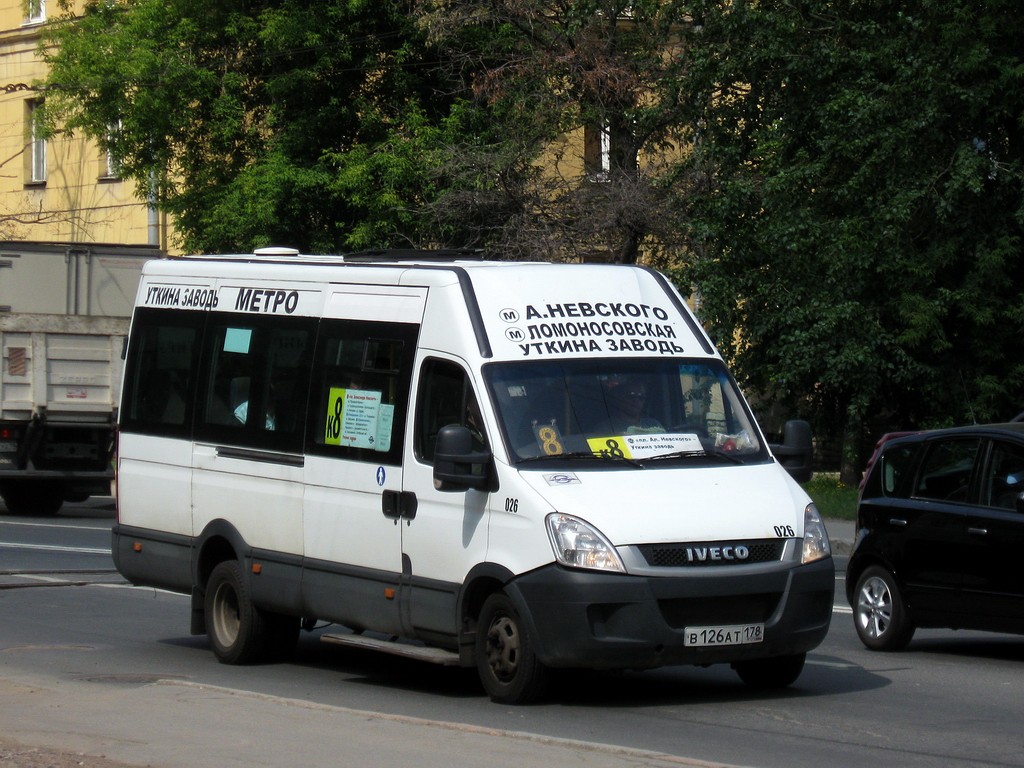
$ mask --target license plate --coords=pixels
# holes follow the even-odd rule
[[[6,441],[0,441],[0,452],[9,452],[13,453],[17,450],[17,446],[14,442]]]
[[[763,642],[764,636],[764,623],[755,624],[693,627],[686,627],[684,631],[684,645],[697,647],[748,644]]]

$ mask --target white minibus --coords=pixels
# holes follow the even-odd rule
[[[206,635],[219,661],[236,664],[283,658],[295,649],[301,628],[315,629],[326,639],[475,668],[493,701],[521,704],[541,695],[553,669],[647,669],[668,665],[729,663],[751,686],[780,688],[793,682],[830,627],[835,571],[827,535],[815,506],[780,460],[810,450],[806,422],[786,425],[801,445],[773,452],[722,359],[667,277],[645,267],[488,261],[458,252],[388,252],[316,257],[270,248],[248,255],[175,258],[146,263],[130,328],[119,423],[114,563],[128,581],[191,595],[191,632]]]

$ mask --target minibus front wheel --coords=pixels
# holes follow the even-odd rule
[[[241,568],[235,560],[228,560],[218,564],[212,571],[206,589],[205,604],[206,630],[214,653],[218,660],[227,664],[246,664],[260,660],[265,650],[268,630],[264,613],[253,605],[247,586],[242,578]]]
[[[489,596],[482,606],[479,619],[475,650],[477,671],[485,690],[494,702],[508,704],[528,703],[542,695],[546,687],[548,670],[536,657],[533,641],[512,601],[505,593],[498,592]]]

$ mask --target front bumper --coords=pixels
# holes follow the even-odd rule
[[[505,587],[518,606],[536,646],[538,658],[547,666],[604,669],[639,669],[686,664],[701,665],[789,655],[810,651],[822,642],[830,625],[834,595],[834,564],[830,557],[807,565],[727,574],[716,568],[714,573],[676,577],[627,576],[569,569],[551,565],[517,578]],[[684,628],[747,624],[764,622],[764,640],[758,643],[707,647],[684,646]]]

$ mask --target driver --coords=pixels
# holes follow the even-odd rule
[[[655,419],[646,415],[647,393],[646,382],[636,377],[630,377],[616,383],[612,382],[607,383],[606,397],[613,430],[620,434],[645,434],[666,432],[663,425]]]

